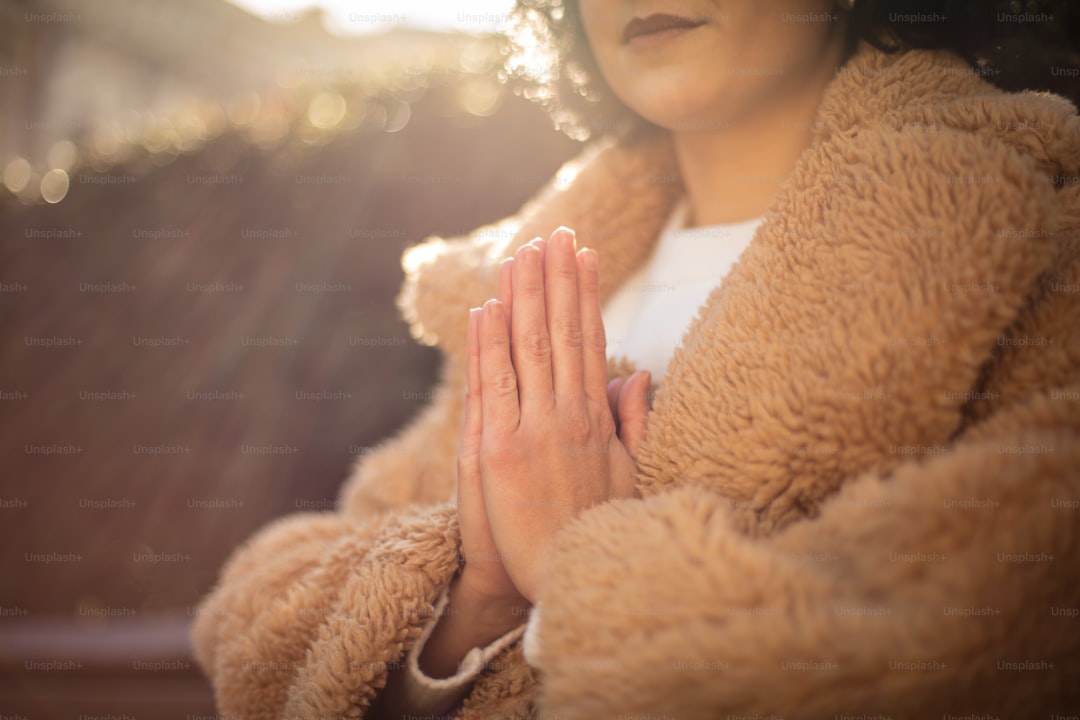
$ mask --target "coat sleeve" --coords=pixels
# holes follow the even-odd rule
[[[456,509],[446,504],[391,512],[364,524],[342,514],[295,514],[270,524],[238,550],[223,570],[217,587],[198,607],[192,637],[198,661],[213,681],[220,713],[237,718],[324,717],[353,716],[367,708],[386,679],[388,671],[417,637],[433,610],[433,604],[458,567]]]
[[[820,515],[767,538],[752,539],[732,528],[728,502],[704,488],[688,487],[644,500],[609,503],[583,514],[560,535],[543,603],[536,662],[544,677],[543,711],[564,718],[664,717],[681,720],[724,717],[941,717],[943,713],[980,717],[1034,717],[1075,708],[1079,696],[1070,679],[1080,671],[1080,639],[1074,626],[1080,591],[1074,559],[1080,548],[1074,510],[1080,494],[1080,423],[1065,404],[1046,395],[975,432],[951,451],[921,463],[908,463],[890,477],[862,476],[825,504]]]

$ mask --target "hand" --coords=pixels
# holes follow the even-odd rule
[[[489,531],[507,576],[523,597],[533,602],[543,585],[548,553],[555,534],[567,522],[588,507],[616,498],[635,496],[633,454],[643,434],[648,410],[648,373],[637,373],[623,384],[613,384],[614,402],[608,401],[606,343],[600,311],[598,262],[594,250],[576,252],[572,231],[558,229],[545,247],[534,243],[521,248],[512,262],[503,266],[499,296],[470,314],[469,363],[469,429],[475,439],[476,397],[474,379],[479,385],[480,447],[469,442],[468,463],[478,462]],[[511,265],[509,302],[505,288],[506,265]],[[616,416],[624,431],[622,440],[616,432]]]

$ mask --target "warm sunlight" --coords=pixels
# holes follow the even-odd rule
[[[383,30],[392,25],[405,24],[420,28],[440,30],[460,30],[470,32],[489,32],[497,29],[512,6],[511,0],[474,0],[445,3],[428,0],[365,0],[359,2],[355,0],[229,0],[235,4],[272,22],[293,23],[311,8],[319,8],[324,12],[327,29],[338,34],[355,34]]]

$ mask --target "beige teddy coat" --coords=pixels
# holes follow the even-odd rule
[[[750,246],[701,307],[658,388],[636,476],[642,498],[592,507],[559,534],[539,632],[539,669],[525,664],[519,641],[490,663],[460,710],[461,717],[638,718],[1037,717],[1080,712],[1080,223],[1080,123],[1073,105],[1054,95],[999,92],[950,54],[920,51],[890,56],[863,46],[827,87],[809,145],[775,196]],[[199,661],[214,682],[223,718],[359,718],[427,623],[438,595],[460,566],[454,504],[456,451],[462,416],[467,310],[494,295],[497,263],[523,243],[564,223],[599,252],[605,299],[645,260],[682,189],[668,138],[656,131],[590,148],[517,216],[456,241],[433,239],[407,253],[401,306],[418,339],[441,347],[446,359],[432,403],[407,428],[363,459],[343,489],[339,512],[296,514],[273,522],[236,552],[198,612],[193,637]]]

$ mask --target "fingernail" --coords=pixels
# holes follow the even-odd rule
[[[561,243],[561,247],[576,248],[576,235],[573,230],[564,226],[561,226],[553,232],[553,241]]]
[[[539,260],[541,253],[539,249],[535,246],[530,244],[525,246],[521,249],[521,259],[525,267],[530,268],[535,267]]]

